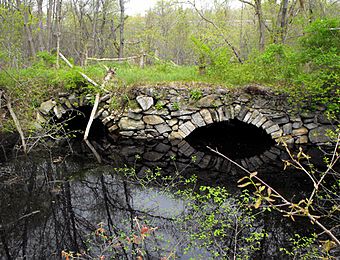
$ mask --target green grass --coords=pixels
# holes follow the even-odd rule
[[[171,82],[177,81],[178,82],[204,82],[213,83],[212,79],[204,75],[199,75],[198,70],[196,66],[175,66],[171,64],[161,64],[149,66],[145,66],[143,69],[135,65],[131,65],[127,63],[106,63],[105,66],[116,68],[118,83],[126,86],[130,86],[140,84],[153,84]],[[99,81],[104,76],[105,72],[104,66],[98,65],[93,65],[85,68],[85,73],[94,78],[98,78]]]

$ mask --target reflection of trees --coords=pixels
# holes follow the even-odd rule
[[[8,174],[1,175],[0,184],[0,208],[0,255],[5,259],[12,259],[21,258],[60,259],[62,250],[80,252],[87,248],[88,235],[95,231],[98,223],[103,222],[110,236],[118,237],[123,233],[129,235],[136,233],[136,227],[135,218],[151,227],[158,227],[154,234],[150,235],[141,246],[133,243],[125,247],[113,248],[112,254],[127,259],[133,259],[133,253],[138,247],[143,246],[147,258],[152,259],[168,255],[175,248],[179,257],[188,243],[190,233],[181,231],[193,229],[188,229],[189,222],[179,222],[187,216],[189,208],[185,206],[186,202],[175,196],[172,189],[165,190],[161,187],[149,186],[143,187],[136,185],[130,180],[123,179],[109,166],[96,166],[83,160],[71,159],[58,164],[53,164],[50,159],[36,158],[29,158],[29,160],[17,161],[7,167]],[[256,228],[265,229],[269,234],[270,238],[261,240],[262,249],[273,254],[287,241],[287,234],[293,231],[293,227],[285,222],[283,227],[279,220],[261,216],[256,223]],[[204,212],[197,212],[197,219],[201,218]],[[231,240],[226,240],[222,242],[229,245]],[[92,254],[98,254],[98,250],[92,250]]]

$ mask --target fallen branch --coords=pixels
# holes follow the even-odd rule
[[[91,126],[93,122],[94,118],[96,114],[100,99],[100,94],[99,91],[96,95],[95,100],[94,106],[93,106],[89,120],[84,134],[84,140],[87,140]],[[115,74],[115,70],[110,68],[109,68],[102,84],[100,87],[102,90],[107,83]]]
[[[95,156],[98,162],[98,163],[102,163],[102,160],[99,154],[94,147],[90,142],[90,141],[86,139],[84,140],[87,145]]]
[[[83,78],[87,80],[89,82],[96,87],[99,87],[99,84],[98,84],[93,80],[90,78],[85,74],[81,72],[79,72]],[[62,53],[59,53],[60,58],[70,67],[72,68],[74,67],[67,59]]]
[[[25,154],[27,153],[27,148],[23,131],[22,130],[22,126],[21,128],[20,122],[17,117],[13,109],[12,108],[11,104],[11,100],[9,96],[6,98],[7,102],[7,107],[14,122],[16,128],[20,136],[22,144],[23,149]]]
[[[86,141],[88,138],[89,132],[94,119],[95,115],[96,114],[100,99],[100,93],[97,93],[95,98],[95,102],[91,112],[91,114],[88,122],[87,125],[84,135],[84,140]]]
[[[136,59],[141,57],[145,55],[143,54],[135,56],[134,56],[122,58],[101,58],[87,57],[86,59],[90,60],[99,61],[123,61]]]

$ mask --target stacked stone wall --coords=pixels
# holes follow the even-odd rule
[[[334,129],[330,121],[325,118],[322,108],[313,112],[293,107],[282,94],[276,94],[262,87],[247,87],[239,89],[163,86],[161,87],[136,87],[127,92],[128,100],[126,106],[118,109],[112,106],[113,94],[108,94],[102,97],[96,117],[100,118],[104,125],[106,125],[110,133],[119,135],[126,138],[145,139],[157,139],[182,140],[198,127],[202,127],[214,123],[236,119],[263,129],[276,141],[283,140],[289,144],[323,144],[330,141],[326,134],[329,129]],[[90,95],[72,94],[68,95],[64,93],[55,99],[48,100],[41,105],[37,116],[39,122],[45,121],[47,117],[53,115],[59,118],[69,109],[74,109],[78,106],[89,105],[92,98]]]

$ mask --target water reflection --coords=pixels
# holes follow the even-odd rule
[[[197,226],[195,221],[205,217],[203,210],[194,220],[182,222],[192,209],[184,198],[173,193],[177,190],[186,188],[179,183],[165,182],[157,176],[149,182],[137,182],[151,172],[155,173],[160,166],[162,175],[183,176],[188,179],[195,173],[198,177],[197,187],[202,184],[215,186],[222,185],[237,198],[241,194],[235,184],[241,173],[235,168],[214,155],[196,151],[185,143],[167,143],[151,142],[138,144],[127,141],[118,145],[106,144],[94,144],[101,152],[106,164],[100,165],[93,163],[89,155],[84,155],[83,147],[78,147],[79,156],[67,156],[64,151],[50,154],[43,152],[34,154],[27,158],[19,158],[1,165],[0,186],[0,226],[1,243],[0,250],[1,259],[61,259],[61,252],[66,249],[75,252],[81,252],[87,248],[90,237],[98,228],[97,223],[104,223],[107,234],[116,237],[138,233],[136,227],[136,219],[149,227],[157,227],[156,231],[149,236],[143,245],[144,257],[148,259],[159,259],[174,253],[176,259],[188,259],[192,257],[205,260],[211,253],[206,250],[193,247],[184,255],[191,234]],[[250,228],[245,229],[243,235],[254,231],[267,232],[268,236],[261,239],[261,250],[250,257],[254,259],[285,259],[279,248],[285,246],[294,232],[300,231],[299,226],[274,215],[261,214]],[[107,254],[114,258],[129,259],[136,259],[140,245],[136,243],[126,243],[125,246],[115,247]],[[266,174],[278,174],[274,179],[278,181],[283,174],[281,162],[261,158],[262,164],[257,167]],[[125,166],[134,168],[134,178],[126,178],[128,172],[117,172],[116,168]],[[234,236],[230,235],[221,242],[224,248],[232,245]],[[277,148],[271,154],[277,158],[281,157],[281,150]],[[92,256],[102,252],[99,247],[91,251]],[[281,189],[287,187],[289,182],[285,182]],[[231,198],[228,203],[233,204],[235,200]],[[297,186],[295,181],[294,192]]]

